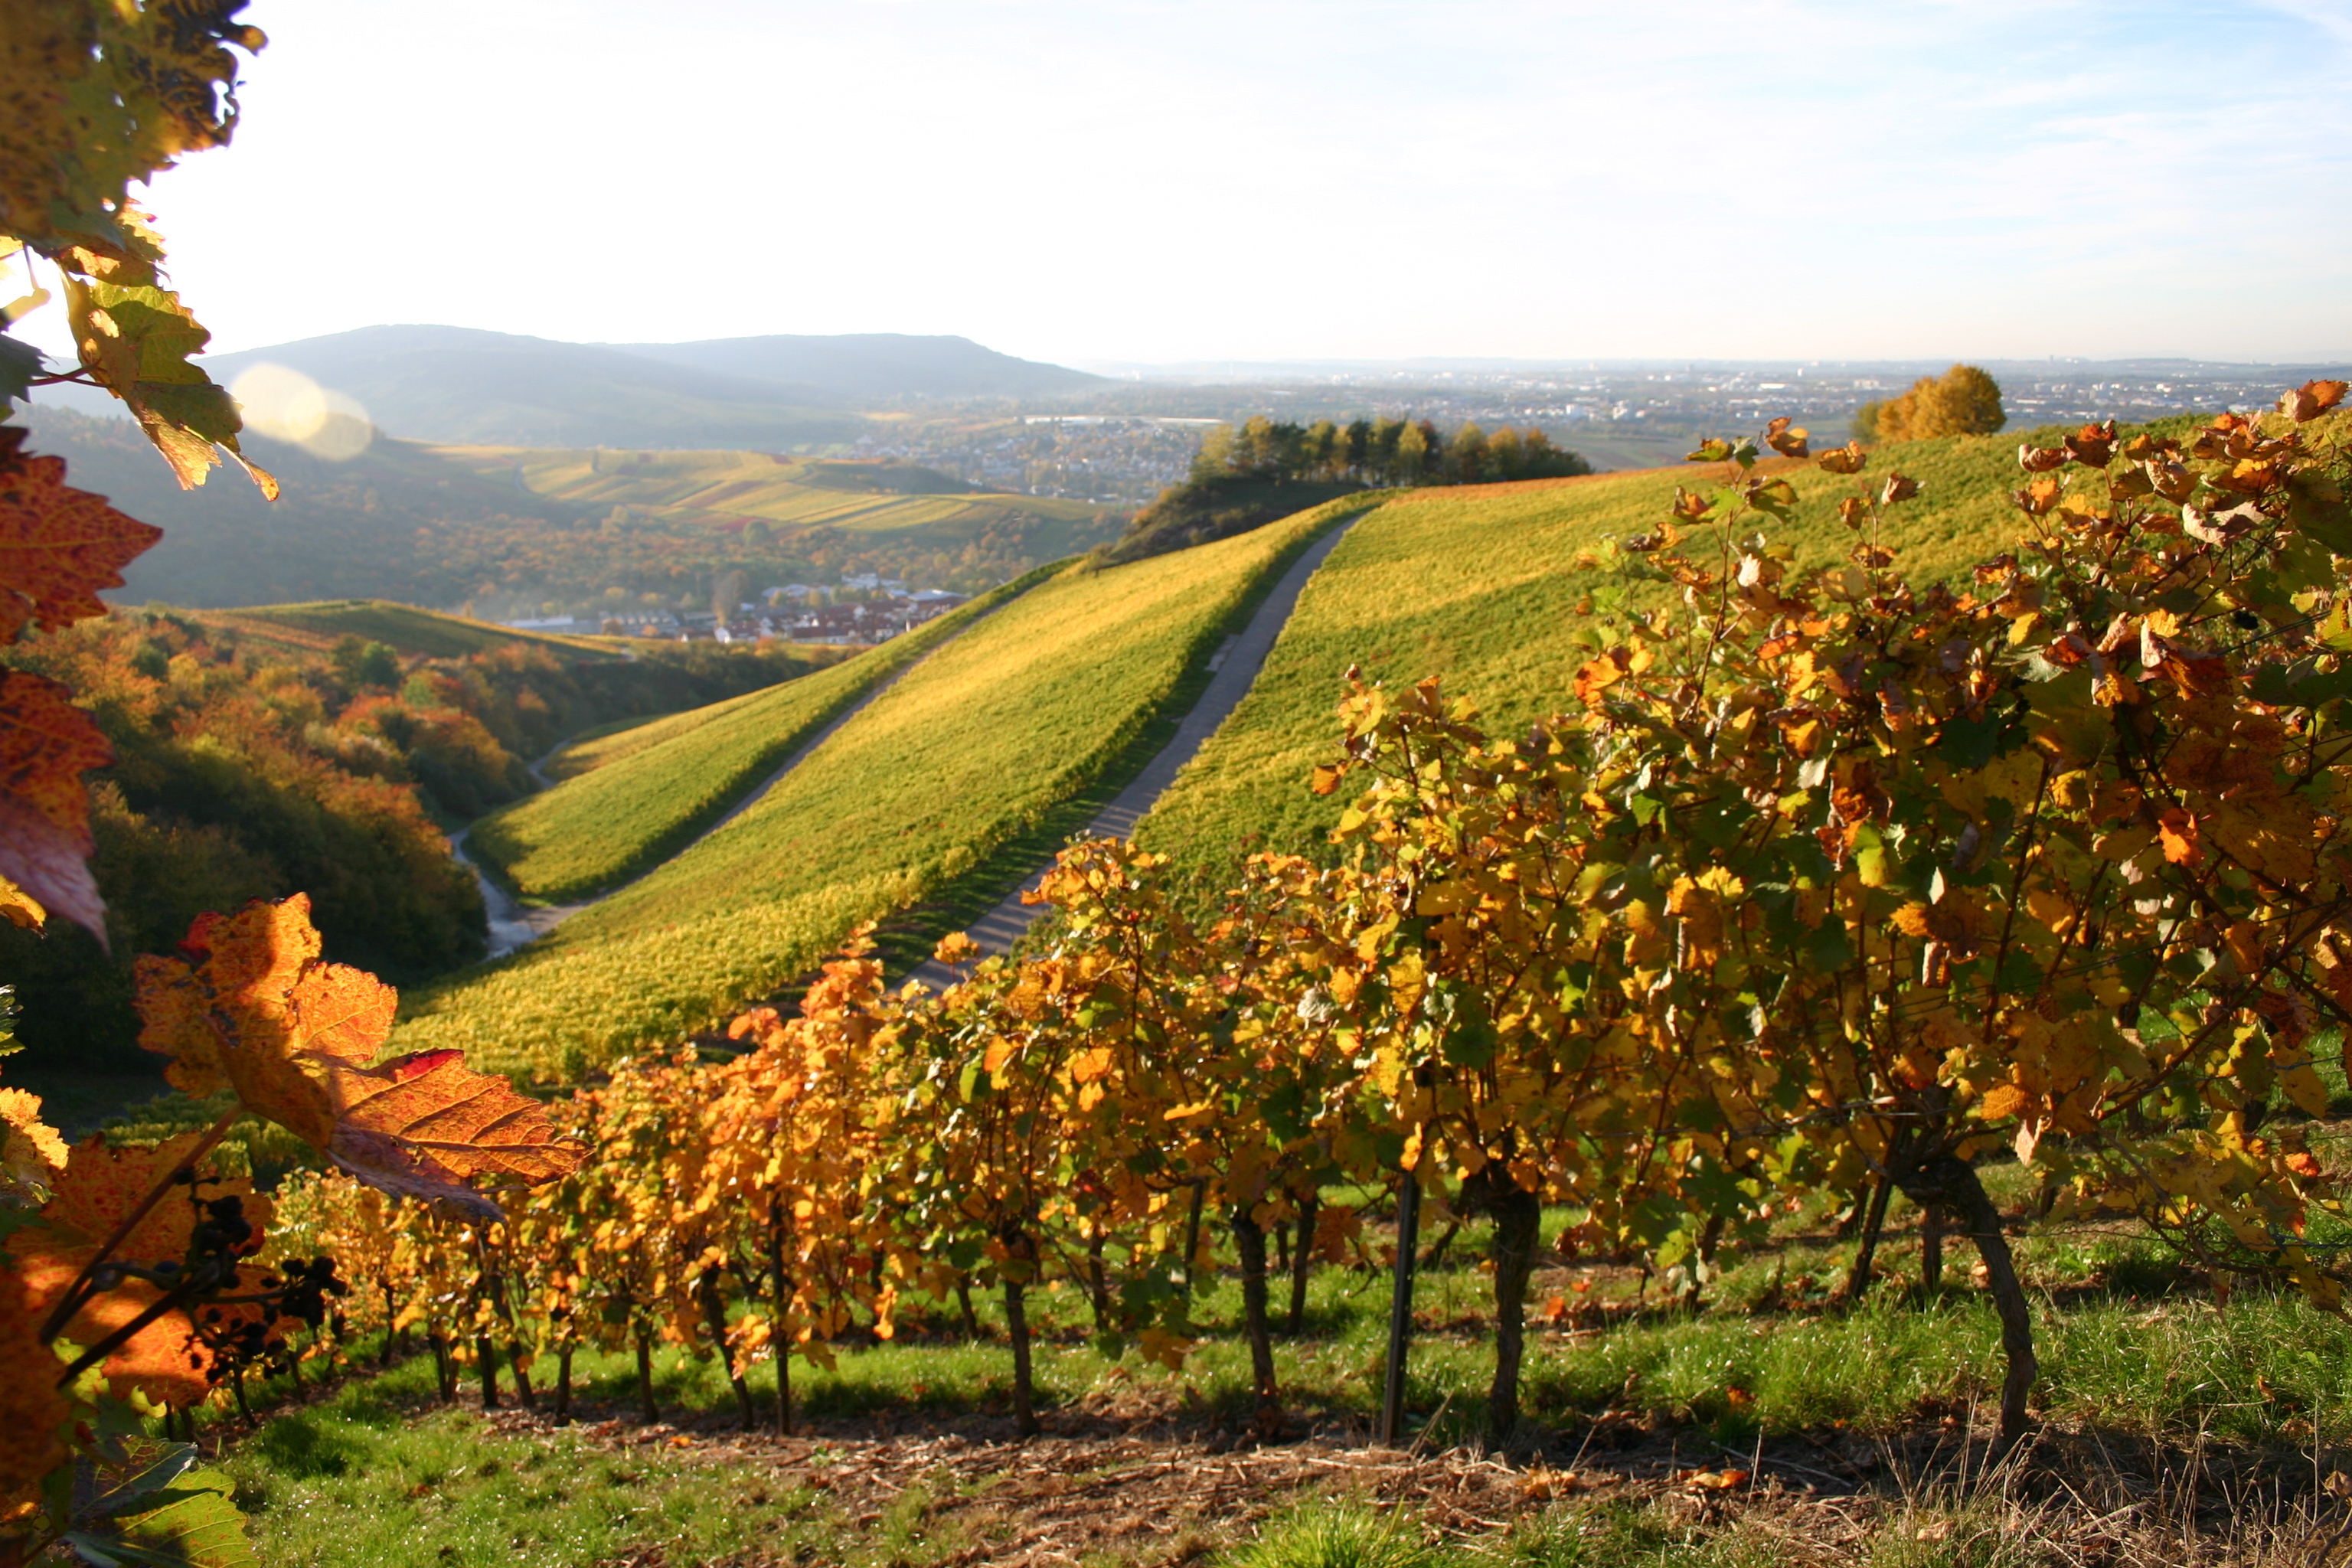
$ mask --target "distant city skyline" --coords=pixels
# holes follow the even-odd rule
[[[602,0],[478,0],[457,29],[396,28],[412,13],[257,0],[246,14],[273,42],[247,71],[237,141],[161,177],[152,196],[183,292],[227,352],[385,322],[441,322],[581,342],[667,342],[777,332],[955,333],[1025,358],[1088,365],[1255,361],[2145,359],[2300,363],[2352,357],[2345,195],[2352,184],[2352,6],[2342,0],[2221,0],[2197,5],[1779,0],[1746,5],[1156,0],[950,5],[937,0],[831,5],[713,0],[659,16]],[[67,346],[55,306],[24,323],[53,353]]]

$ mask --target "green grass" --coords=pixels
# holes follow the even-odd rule
[[[741,1473],[717,1481],[709,1466],[677,1450],[656,1446],[617,1454],[563,1431],[520,1441],[490,1431],[478,1415],[428,1408],[431,1365],[420,1360],[379,1378],[350,1384],[316,1405],[277,1417],[236,1448],[227,1466],[263,1561],[278,1568],[333,1564],[594,1564],[620,1561],[625,1552],[657,1548],[674,1563],[707,1563],[757,1547],[791,1560],[794,1546],[810,1537],[834,1546],[841,1533],[825,1524],[812,1490]]]
[[[1054,574],[1048,566],[1024,576],[927,625],[821,672],[765,690],[661,719],[587,743],[586,771],[480,819],[472,829],[468,845],[526,899],[552,902],[583,897],[656,865],[704,831],[808,738],[876,688],[991,612]]]
[[[516,630],[400,604],[373,600],[351,600],[260,606],[232,611],[203,612],[202,618],[233,626],[263,637],[290,642],[303,647],[326,648],[347,635],[383,642],[405,657],[458,658],[513,643],[542,647],[573,658],[587,656],[614,659],[624,657],[617,643]]]
[[[1138,842],[1173,857],[1181,875],[1221,888],[1239,855],[1257,847],[1311,852],[1347,802],[1309,793],[1310,770],[1335,753],[1342,671],[1358,664],[1366,679],[1402,686],[1436,675],[1451,694],[1473,699],[1494,734],[1515,735],[1563,705],[1575,670],[1589,657],[1573,640],[1594,611],[1593,595],[1622,587],[1613,541],[1658,530],[1677,484],[1703,491],[1722,474],[1719,465],[1689,469],[1419,491],[1384,506],[1357,525],[1310,584],[1249,695],[1138,829]],[[2005,494],[2015,474],[2014,438],[1953,437],[1878,449],[1864,478],[1898,469],[1926,482],[1922,496],[1894,510],[1898,563],[1919,580],[1948,576],[2003,547],[2021,530]],[[1810,468],[1790,475],[1802,502],[1796,524],[1764,531],[1806,563],[1831,561],[1849,544],[1834,504],[1856,484]]]
[[[826,1435],[876,1438],[885,1415],[920,1435],[1006,1414],[1011,1368],[996,1300],[981,1292],[982,1340],[964,1341],[951,1303],[908,1302],[896,1342],[843,1346],[835,1369],[794,1366],[797,1415],[820,1446],[796,1473],[713,1447],[732,1430],[734,1404],[718,1364],[665,1346],[655,1357],[661,1418],[698,1436],[620,1446],[610,1431],[495,1430],[470,1408],[436,1406],[422,1358],[280,1415],[234,1446],[229,1462],[267,1563],[312,1564],[517,1561],[561,1565],[636,1560],[657,1545],[667,1562],[946,1563],[1021,1531],[1018,1515],[956,1510],[987,1495],[944,1474],[893,1509],[846,1511],[801,1479],[822,1465]],[[1696,1468],[1744,1465],[1760,1438],[1801,1463],[1827,1463],[1800,1434],[1827,1445],[1891,1443],[1968,1414],[1999,1386],[2000,1341],[1990,1307],[1963,1281],[1923,1306],[1900,1288],[1916,1255],[1907,1214],[1895,1214],[1879,1290],[1850,1312],[1759,1302],[1765,1282],[1840,1271],[1850,1254],[1816,1210],[1771,1245],[1734,1258],[1703,1312],[1635,1302],[1630,1270],[1545,1268],[1536,1297],[1584,1279],[1615,1309],[1607,1330],[1532,1329],[1526,1403],[1556,1468],[1606,1468],[1614,1433],[1638,1419],[1649,1458]],[[2286,1294],[2242,1293],[2221,1308],[2147,1241],[2044,1225],[2019,1241],[2044,1368],[2034,1405],[2084,1453],[2205,1453],[2243,1476],[2309,1465],[2308,1452],[2340,1453],[2352,1413],[2352,1328]],[[1839,1548],[1799,1560],[1914,1565],[2043,1561],[2005,1554],[2047,1523],[1995,1488],[1904,1487],[1809,1523],[1773,1514],[1803,1500],[1746,1500],[1755,1518],[1702,1510],[1669,1495],[1530,1506],[1508,1526],[1447,1539],[1420,1510],[1356,1492],[1343,1472],[1330,1495],[1238,1497],[1227,1504],[1214,1561],[1230,1568],[1453,1568],[1499,1563],[1615,1568],[1779,1563],[1798,1527]],[[1049,1413],[1125,1409],[1173,1443],[1245,1427],[1253,1406],[1235,1281],[1206,1283],[1193,1315],[1204,1343],[1180,1373],[1095,1343],[1083,1296],[1066,1285],[1034,1294],[1040,1399]],[[1318,1269],[1305,1337],[1276,1346],[1286,1404],[1345,1444],[1360,1438],[1380,1384],[1387,1277],[1377,1269]],[[1491,1359],[1476,1226],[1421,1281],[1408,1399],[1412,1426],[1433,1450],[1475,1440]],[[583,1353],[573,1368],[580,1421],[635,1424],[633,1367],[625,1355]],[[774,1375],[763,1363],[748,1378],[764,1412]]]
[[[1297,542],[1328,524],[1318,511],[1195,550],[1100,572],[1069,571],[981,622],[877,698],[779,785],[724,828],[508,960],[410,997],[402,1048],[461,1046],[494,1068],[566,1078],[625,1050],[707,1028],[814,967],[853,925],[920,901],[1090,785],[1154,718],[1224,634],[1229,622]]]
[[[728,710],[730,704],[750,700],[762,694],[755,692],[720,702],[667,715],[630,716],[575,732],[541,767],[541,772],[558,782],[579,776],[640,749],[697,727]]]

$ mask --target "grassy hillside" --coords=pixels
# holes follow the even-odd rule
[[[751,810],[690,850],[504,962],[412,996],[401,1048],[460,1045],[499,1068],[567,1076],[614,1054],[702,1028],[814,966],[853,925],[926,898],[1096,778],[1221,639],[1235,612],[1294,548],[1328,524],[1328,513],[1310,513],[1214,545],[1100,572],[1073,570],[1032,591],[950,643],[881,696]]]
[[[1138,841],[1173,856],[1198,878],[1224,878],[1235,854],[1255,848],[1307,849],[1319,843],[1344,803],[1308,793],[1309,770],[1333,750],[1341,673],[1356,663],[1367,678],[1401,685],[1438,675],[1451,692],[1473,698],[1496,733],[1514,733],[1559,707],[1581,655],[1572,643],[1593,595],[1618,582],[1613,540],[1656,531],[1677,485],[1702,490],[1721,470],[1693,464],[1671,469],[1412,492],[1360,521],[1313,581],[1250,694],[1138,830]],[[2001,547],[2019,531],[2005,492],[2014,481],[2016,437],[1953,437],[1890,447],[1874,453],[1864,479],[1896,469],[1925,481],[1922,496],[1896,510],[1898,563],[1918,578],[1953,574]],[[1790,474],[1802,503],[1798,522],[1769,532],[1806,561],[1829,560],[1847,546],[1833,504],[1855,484],[1806,467]]]
[[[927,625],[813,677],[586,742],[597,764],[546,793],[518,801],[474,825],[469,845],[526,898],[556,901],[582,897],[653,866],[702,832],[800,744],[876,687],[1055,570],[1047,566]]]
[[[574,736],[541,763],[540,773],[550,781],[560,783],[584,775],[603,766],[715,721],[761,694],[753,693],[664,716],[624,720],[593,727]]]
[[[362,599],[258,606],[236,611],[206,613],[200,617],[210,623],[235,627],[255,640],[323,651],[348,635],[384,643],[404,657],[459,658],[503,646],[541,647],[565,657],[620,659],[626,656],[614,640],[562,637],[510,629],[488,623],[383,601]]]

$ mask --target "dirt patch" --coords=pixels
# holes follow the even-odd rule
[[[760,1493],[805,1488],[850,1531],[898,1530],[927,1543],[917,1561],[1032,1568],[1094,1561],[1166,1566],[1197,1563],[1247,1539],[1267,1518],[1310,1498],[1352,1498],[1407,1511],[1434,1535],[1488,1540],[1559,1504],[1620,1502],[1677,1532],[1758,1535],[1786,1563],[1849,1563],[1890,1532],[1969,1558],[1969,1542],[2033,1542],[2030,1561],[2254,1565],[2305,1558],[2345,1521],[2323,1478],[2352,1454],[2288,1457],[2206,1445],[2166,1446],[2090,1429],[2046,1428],[2006,1453],[1974,1411],[1958,1410],[1885,1438],[1833,1430],[1728,1447],[1658,1412],[1615,1411],[1511,1449],[1381,1449],[1351,1427],[1324,1427],[1261,1446],[1180,1412],[1076,1408],[1049,1415],[1045,1435],[1023,1442],[1006,1417],[962,1416],[930,1423],[901,1417],[819,1423],[791,1437],[729,1431],[714,1421],[646,1425],[601,1412],[574,1428],[580,1438],[615,1454],[659,1447],[672,1458],[729,1472],[727,1484]],[[538,1415],[507,1409],[488,1415],[493,1429],[521,1437],[548,1427]]]

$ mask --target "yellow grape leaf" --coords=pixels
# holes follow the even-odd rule
[[[580,1143],[557,1132],[543,1106],[516,1092],[505,1079],[471,1071],[458,1051],[423,1052],[371,1066],[394,1022],[398,994],[362,970],[319,963],[320,939],[309,921],[309,900],[299,894],[278,903],[256,901],[235,916],[202,916],[182,946],[194,961],[142,955],[137,971],[142,1047],[173,1058],[166,1077],[192,1095],[230,1087],[245,1105],[303,1137],[351,1174],[389,1192],[455,1204],[486,1218],[499,1212],[468,1184],[485,1178],[539,1183],[575,1170],[585,1153]]]
[[[1980,1113],[1984,1121],[1994,1121],[2009,1119],[2023,1110],[2030,1098],[2025,1089],[2014,1083],[2004,1083],[1996,1086],[1984,1095],[1979,1105]]]
[[[41,1120],[41,1098],[20,1089],[0,1087],[0,1198],[30,1207],[48,1201],[57,1177],[68,1162],[69,1152],[58,1131]]]
[[[30,894],[5,878],[0,878],[0,916],[21,930],[38,930],[47,920],[47,911]]]
[[[1858,441],[1851,441],[1844,447],[1832,449],[1820,455],[1818,464],[1824,471],[1840,475],[1851,475],[1861,471],[1866,462],[1866,456]]]

